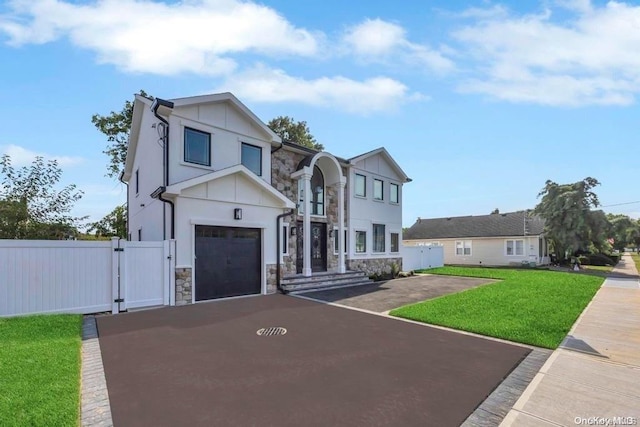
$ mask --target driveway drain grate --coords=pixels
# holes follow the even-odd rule
[[[262,328],[257,331],[256,334],[260,336],[268,336],[283,335],[287,333],[286,329],[282,327],[270,327],[266,328]]]

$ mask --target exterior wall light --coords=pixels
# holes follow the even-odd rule
[[[234,219],[237,220],[241,220],[242,218],[242,209],[240,208],[235,208],[234,211]]]

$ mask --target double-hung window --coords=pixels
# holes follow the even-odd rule
[[[391,247],[390,252],[395,253],[399,252],[399,233],[391,233],[390,236],[391,243]]]
[[[390,186],[390,202],[393,203],[399,203],[399,185],[397,184],[391,183]]]
[[[455,244],[455,252],[456,256],[470,256],[472,253],[472,245],[471,240],[465,240],[463,241],[456,241]]]
[[[207,166],[211,166],[211,134],[194,129],[185,127],[184,132],[184,161],[190,163]]]
[[[506,256],[520,256],[524,255],[524,240],[520,239],[515,239],[513,240],[506,240],[505,245]]]
[[[373,196],[374,200],[382,200],[384,199],[383,190],[383,181],[378,179],[374,179],[374,185]]]
[[[355,232],[356,242],[355,249],[356,253],[365,253],[366,251],[366,231],[357,231]]]
[[[362,197],[366,197],[366,177],[365,175],[355,174],[355,187],[354,191],[356,196]]]
[[[385,252],[385,225],[381,224],[373,224],[373,252]]]
[[[262,151],[261,147],[260,147],[245,143],[242,143],[241,152],[241,163],[250,170],[258,176],[262,176]]]

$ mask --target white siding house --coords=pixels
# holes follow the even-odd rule
[[[137,95],[135,99],[131,133],[123,179],[128,184],[129,236],[130,240],[176,240],[176,303],[181,304],[230,296],[273,292],[280,283],[278,277],[311,277],[318,274],[343,274],[352,269],[372,274],[390,270],[395,263],[401,269],[399,250],[402,212],[402,185],[410,180],[385,149],[381,148],[350,159],[344,159],[282,140],[231,93],[218,94],[170,100],[153,100]],[[358,196],[351,182],[357,174],[366,177],[366,195]],[[358,236],[366,235],[365,247],[358,246]],[[347,235],[347,252],[335,250],[343,247]]]

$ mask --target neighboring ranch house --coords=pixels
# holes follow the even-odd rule
[[[380,148],[350,159],[344,159],[282,140],[231,93],[154,101],[139,95],[134,99],[132,124],[125,168],[121,179],[128,184],[128,240],[143,241],[176,240],[176,305],[223,297],[276,292],[276,287],[302,279],[319,284],[323,278],[342,284],[367,279],[366,275],[387,272],[403,265],[400,256],[403,184],[411,181],[385,149]]]
[[[418,218],[415,224],[404,233],[403,240],[404,245],[438,245],[444,247],[444,264],[485,265],[491,266],[532,264],[541,265],[549,263],[548,248],[546,240],[543,234],[544,221],[539,217],[523,211],[493,214],[488,215],[427,219]]]

